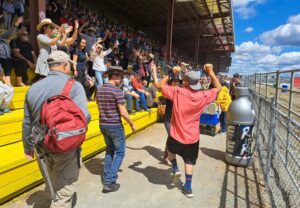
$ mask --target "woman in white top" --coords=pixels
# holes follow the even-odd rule
[[[111,48],[105,51],[103,51],[103,45],[101,44],[102,40],[98,40],[98,42],[97,43],[93,45],[91,52],[91,59],[93,62],[93,70],[95,70],[95,74],[97,82],[97,88],[101,87],[106,81],[105,79],[104,81],[103,74],[106,70],[107,72],[107,68],[104,63],[104,57],[110,54],[113,50],[113,49],[117,47],[117,45],[113,46],[113,48]]]
[[[57,44],[64,45],[65,45],[67,40],[67,36],[72,30],[72,28],[67,29],[67,30],[63,27],[59,27],[55,24],[53,23],[51,19],[43,19],[37,26],[37,30],[41,33],[37,36],[37,40],[38,44],[40,50],[36,65],[35,73],[37,75],[34,80],[36,81],[39,79],[47,76],[49,72],[49,68],[48,65],[47,60],[50,54],[53,50],[57,50]],[[55,32],[54,32],[57,28],[56,35]],[[62,40],[60,42],[60,40],[62,36]]]

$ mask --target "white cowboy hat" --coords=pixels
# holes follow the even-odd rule
[[[54,24],[51,19],[47,18],[43,19],[37,26],[37,30],[40,31],[43,26],[46,25],[51,25],[55,28],[58,28],[58,25]]]

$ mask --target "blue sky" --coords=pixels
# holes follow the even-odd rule
[[[232,65],[230,68],[230,73],[235,73],[237,72],[247,74],[257,72],[273,71],[280,70],[297,68],[300,69],[300,0],[232,0],[234,13],[235,34],[236,52],[232,54]]]

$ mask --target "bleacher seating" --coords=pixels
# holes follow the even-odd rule
[[[29,189],[38,184],[42,183],[42,178],[36,160],[30,161],[26,160],[23,152],[22,133],[23,108],[24,104],[25,95],[29,87],[19,87],[15,89],[15,94],[11,106],[14,110],[10,113],[5,114],[4,116],[0,116],[0,196],[0,204],[17,195]],[[89,102],[88,105],[92,117],[87,134],[86,139],[82,147],[83,148],[82,153],[83,161],[105,149],[105,143],[99,128],[98,111],[96,102]],[[157,121],[157,109],[152,109],[151,113],[142,112],[131,116],[132,119],[136,125],[137,129],[140,130]],[[132,133],[129,125],[124,122],[125,133],[127,137]]]

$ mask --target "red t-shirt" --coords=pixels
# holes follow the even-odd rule
[[[195,91],[189,88],[183,88],[170,86],[166,85],[162,89],[163,96],[173,101],[172,115],[171,122],[171,126],[170,133],[173,138],[179,142],[185,144],[192,144],[197,142],[200,138],[200,131],[199,127],[200,123],[200,116],[204,110],[205,106],[215,100],[218,92],[214,89],[203,91]]]
[[[132,85],[134,89],[134,90],[138,91],[139,90],[143,90],[143,88],[142,81],[135,78],[133,79],[132,80]]]

